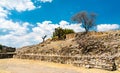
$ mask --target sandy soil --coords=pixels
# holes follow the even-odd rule
[[[58,64],[54,63],[44,62],[38,61],[28,60],[14,59],[0,59],[0,73],[120,73],[120,71],[112,71],[114,72],[108,71],[97,69],[88,69],[75,67],[71,65]]]

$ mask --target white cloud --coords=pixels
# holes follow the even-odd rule
[[[30,10],[32,10],[36,8],[31,0],[0,0],[0,30],[3,30],[1,31],[0,32],[0,33],[4,33],[5,34],[0,34],[0,42],[1,40],[0,44],[7,45],[7,46],[20,47],[28,45],[36,44],[41,42],[42,40],[41,36],[42,38],[45,35],[49,36],[46,38],[50,38],[51,37],[53,32],[55,28],[59,27],[72,29],[76,32],[85,31],[84,28],[80,27],[82,25],[80,24],[72,24],[66,21],[62,20],[57,24],[53,24],[52,21],[45,21],[36,23],[37,25],[38,26],[33,26],[32,27],[30,23],[26,22],[13,22],[12,20],[8,20],[6,19],[8,15],[8,14],[12,14],[10,12],[10,10],[15,10],[19,12]],[[102,25],[98,25],[97,28],[98,31],[103,31],[117,29],[119,28],[119,25],[115,24],[109,25],[111,24],[100,24]],[[47,2],[52,2],[52,0],[39,0],[44,3]],[[30,27],[30,25],[31,27],[31,31],[29,27]],[[38,7],[39,8],[42,6]]]
[[[36,26],[32,26],[32,28],[30,32],[29,29],[30,31],[29,26],[31,26],[31,24],[27,23],[28,22],[22,23],[14,22],[10,20],[6,21],[2,20],[0,23],[0,29],[4,29],[5,30],[1,32],[5,32],[9,30],[9,33],[4,35],[1,35],[0,37],[0,41],[2,41],[1,44],[2,44],[15,47],[20,47],[30,45],[36,44],[42,42],[42,37],[45,35],[47,35],[47,38],[50,38],[52,36],[52,32],[53,33],[55,28],[59,27],[72,29],[76,32],[86,31],[84,30],[85,29],[81,27],[81,24],[76,24],[70,23],[66,21],[63,20],[61,21],[57,24],[53,24],[52,21],[46,21],[35,23],[38,25]],[[118,29],[119,27],[119,25],[115,24],[100,24],[102,25],[98,25],[97,28],[98,31],[104,31]]]
[[[2,18],[3,19],[7,18],[8,14],[11,14],[10,10],[14,10],[20,12],[25,11],[29,10],[27,11],[35,9],[38,7],[34,6],[34,5],[32,1],[30,0],[0,0],[0,20]]]
[[[52,32],[53,33],[55,28],[59,27],[72,29],[76,32],[79,32],[84,31],[84,28],[80,27],[81,24],[71,24],[68,22],[63,20],[58,23],[60,24],[53,24],[52,21],[44,21],[41,23],[38,22],[36,27],[32,28],[32,31],[34,31],[30,33],[35,35],[32,37],[37,37],[33,39],[36,39],[37,42],[39,39],[39,42],[42,41],[41,37],[44,37],[42,36],[47,35],[48,39],[49,38],[52,36]]]
[[[0,7],[5,8],[8,10],[17,10],[19,12],[28,10],[32,10],[36,8],[31,0],[0,0]]]
[[[6,18],[8,13],[10,13],[6,10],[4,10],[1,6],[0,8],[0,18]]]
[[[25,36],[18,36],[11,34],[6,34],[8,35],[4,35],[0,36],[1,45],[2,44],[9,46],[15,47],[19,47],[27,45],[30,45],[31,42],[28,41],[31,39],[28,40],[27,36],[23,35]]]
[[[65,28],[69,28],[75,30],[76,32],[83,31],[85,30],[79,26],[82,24],[70,24],[69,22],[65,21],[63,21],[63,20],[59,22],[61,24],[53,24],[52,21],[43,21],[42,23],[38,22],[37,25],[37,26],[32,27],[32,28],[31,32],[27,32],[29,31],[29,27],[27,27],[32,25],[26,22],[21,24],[22,23],[14,22],[10,20],[6,21],[4,19],[1,23],[0,21],[0,29],[1,29],[5,30],[1,32],[5,33],[3,32],[9,32],[9,33],[4,35],[0,35],[0,41],[2,41],[2,44],[10,46],[19,47],[25,46],[28,45],[36,44],[42,42],[42,38],[40,37],[44,37],[42,36],[47,35],[47,38],[50,38],[51,37],[53,32],[55,28],[60,27]]]
[[[21,35],[27,33],[26,30],[28,30],[27,26],[29,26],[29,23],[26,22],[26,23],[21,24],[17,22],[13,22],[12,20],[8,20],[2,19],[0,22],[0,29],[3,29],[7,31],[10,31],[11,34],[17,34]]]
[[[46,28],[46,29],[44,29],[45,26],[50,24],[50,22],[48,21],[42,23],[41,25],[42,26],[39,26],[35,27],[30,24],[31,23],[25,22],[13,22],[13,20],[9,19],[8,20],[8,15],[12,13],[9,11],[13,10],[19,12],[27,11],[32,10],[37,8],[41,8],[41,6],[38,6],[36,7],[31,0],[0,0],[0,31],[1,29],[0,34],[1,32],[0,37],[0,41],[1,41],[0,43],[4,45],[16,47],[19,47],[29,45],[35,44],[41,41],[42,39],[40,38],[44,35],[42,34],[46,34],[46,32],[48,32],[49,29]],[[53,1],[49,1],[45,0],[47,1],[42,1],[45,2],[51,2]],[[29,27],[33,27],[31,31]],[[42,29],[38,28],[40,27],[43,27]],[[43,23],[45,25],[43,26],[42,25]],[[36,31],[41,31],[39,32],[38,32]],[[43,33],[39,33],[41,32],[42,32]],[[45,30],[47,31],[43,31]]]
[[[22,23],[18,22],[13,22],[12,20],[8,20],[6,19],[8,15],[8,14],[12,14],[10,12],[10,10],[15,10],[19,12],[25,11],[28,10],[32,10],[36,8],[33,4],[34,3],[30,0],[0,0],[0,30],[1,30],[0,32],[5,34],[0,34],[0,38],[1,44],[7,45],[10,46],[17,46],[15,47],[21,46],[26,44],[27,45],[28,45],[28,41],[25,40],[28,40],[25,36],[27,33],[29,29],[28,26],[30,26],[30,24],[26,22]],[[22,43],[23,42],[25,43]]]
[[[117,24],[99,24],[101,25],[97,25],[97,31],[107,31],[112,30],[119,29],[120,26]]]
[[[44,35],[48,34],[51,35],[52,35],[53,32],[55,28],[60,27],[64,28],[63,29],[67,28],[72,29],[76,32],[84,31],[84,28],[80,27],[82,25],[80,24],[71,24],[68,22],[63,20],[58,23],[60,24],[52,24],[52,21],[45,21],[41,23],[37,23],[38,25],[38,26],[33,28],[33,30],[32,28],[33,32],[38,32]]]
[[[44,3],[49,2],[51,3],[53,0],[39,0]]]
[[[63,20],[58,23],[62,26],[68,25],[70,23],[68,22]]]
[[[81,22],[80,24],[74,23],[76,24],[71,24],[68,22],[63,20],[59,22],[60,25],[59,26],[63,28],[73,29],[75,32],[80,32],[85,31],[84,28],[81,27]]]
[[[36,38],[34,37],[33,36],[31,33],[28,33],[29,29],[29,28],[27,27],[32,25],[26,22],[24,23],[13,22],[8,20],[9,21],[3,21],[3,23],[0,22],[0,29],[2,29],[4,30],[0,32],[2,33],[7,32],[9,33],[2,35],[0,35],[0,38],[1,44],[9,46],[18,47],[25,46],[26,45],[30,45],[34,44],[33,41],[34,40],[30,40]]]

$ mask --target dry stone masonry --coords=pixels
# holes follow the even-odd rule
[[[66,64],[71,64],[75,66],[81,67],[92,68],[96,68],[108,70],[112,71],[116,70],[120,70],[120,32],[118,29],[118,31],[100,32],[89,32],[88,34],[80,33],[74,34],[70,34],[66,36],[66,40],[62,41],[54,41],[54,42],[49,39],[50,40],[47,40],[43,43],[37,45],[29,46],[24,47],[18,50],[16,55],[13,57],[17,58],[26,59],[30,59],[44,61],[59,63]]]
[[[119,70],[120,68],[120,56],[116,57],[118,56],[113,56],[115,57],[111,56],[107,57],[109,56],[104,57],[106,56],[67,56],[53,55],[47,55],[33,54],[23,54],[25,55],[20,55],[15,58],[26,59],[30,59],[43,61],[52,62],[64,64],[72,64],[72,65],[80,67],[93,68],[103,69],[113,71],[117,69]]]
[[[1,46],[0,49],[0,59],[5,58],[12,58],[15,53],[16,48],[14,48],[6,46],[0,45]]]

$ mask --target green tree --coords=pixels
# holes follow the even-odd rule
[[[56,38],[60,40],[62,40],[66,38],[66,34],[74,33],[75,32],[71,29],[63,29],[59,27],[54,29],[56,30],[53,32],[53,39]]]
[[[87,33],[91,27],[92,28],[95,24],[96,13],[95,15],[95,13],[91,13],[89,16],[88,13],[84,11],[83,11],[81,12],[80,12],[76,14],[72,17],[72,20],[79,23],[82,23],[82,27],[85,28],[85,32]]]
[[[76,33],[71,29],[64,29],[65,34]]]
[[[0,43],[0,52],[2,52],[2,45]]]

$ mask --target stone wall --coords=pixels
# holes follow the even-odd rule
[[[74,34],[70,34],[66,35],[66,40],[64,42],[60,43],[57,43],[62,41],[53,41],[55,42],[49,41],[49,40],[44,43],[43,43],[36,45],[32,46],[24,47],[21,49],[17,51],[17,55],[15,55],[15,58],[28,59],[38,60],[42,61],[46,61],[58,63],[67,64],[71,64],[77,66],[91,68],[97,68],[109,70],[116,70],[116,69],[120,70],[120,31],[100,32],[96,32],[92,31],[94,32],[88,32],[85,36],[83,32],[78,33]],[[66,42],[67,44],[66,46],[65,44]],[[71,39],[73,40],[68,40]],[[58,44],[55,44],[56,43]],[[63,45],[64,44],[64,47]],[[95,55],[97,56],[94,56]]]
[[[13,55],[15,54],[0,54],[0,59],[7,58],[13,58]]]
[[[15,56],[15,58],[26,59],[30,59],[44,61],[52,62],[64,64],[72,64],[72,65],[80,67],[93,68],[103,69],[113,71],[117,69],[120,70],[120,56],[67,56],[53,55],[48,55],[34,54],[22,54],[24,55],[19,55]]]

